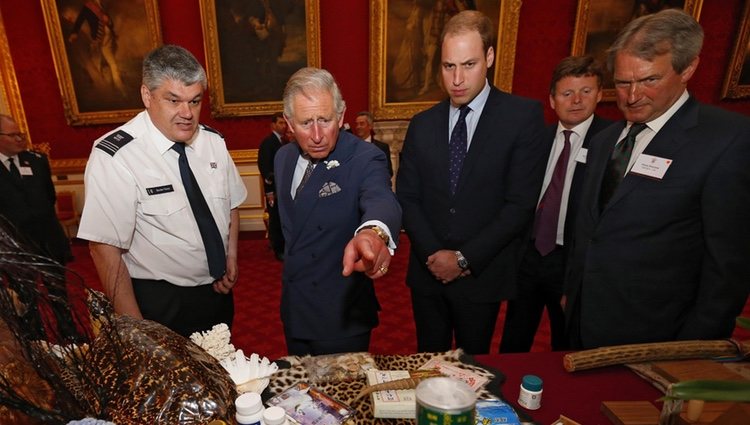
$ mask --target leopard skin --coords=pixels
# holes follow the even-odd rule
[[[491,388],[497,388],[498,380],[503,378],[479,366],[470,364],[473,360],[460,349],[443,353],[420,353],[408,355],[371,355],[377,368],[381,370],[416,370],[432,358],[437,357],[458,367],[487,378],[489,383],[477,393],[480,398],[498,398],[498,394],[491,392]],[[413,419],[386,419],[374,418],[372,414],[372,404],[370,396],[353,401],[366,385],[366,380],[363,376],[355,379],[313,383],[316,387],[326,394],[352,407],[357,412],[347,422],[347,424],[387,425],[414,424]],[[272,396],[280,393],[298,382],[310,382],[309,374],[305,364],[308,357],[288,356],[281,359],[284,363],[288,361],[289,368],[282,369],[273,375],[266,394]]]

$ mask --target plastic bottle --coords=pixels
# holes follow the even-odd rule
[[[534,410],[541,408],[542,389],[543,385],[542,379],[534,375],[526,375],[523,376],[518,399],[518,404],[527,409]]]
[[[235,402],[236,412],[236,418],[238,425],[264,425],[262,420],[264,411],[260,395],[254,392],[248,392],[238,396]]]
[[[283,408],[277,406],[273,406],[265,409],[263,413],[263,420],[265,425],[289,425],[288,421],[286,417],[286,413]]]

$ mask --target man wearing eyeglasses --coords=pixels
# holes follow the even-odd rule
[[[27,150],[28,144],[25,134],[20,132],[19,127],[13,118],[7,115],[0,115],[0,180],[0,214],[13,225],[35,253],[41,254],[64,265],[71,257],[69,242],[56,216],[55,207],[56,197],[48,160],[45,155]]]

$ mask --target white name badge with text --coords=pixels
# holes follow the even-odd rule
[[[630,172],[636,174],[661,180],[672,163],[672,160],[655,156],[645,154],[641,154],[636,160]]]
[[[580,148],[576,156],[575,161],[584,164],[586,164],[587,159],[587,155],[588,149],[586,148]]]
[[[29,166],[21,166],[20,165],[19,170],[20,175],[25,176],[32,176],[33,174],[32,168]]]

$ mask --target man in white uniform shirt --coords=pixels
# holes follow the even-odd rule
[[[233,315],[232,289],[237,280],[237,245],[239,221],[238,208],[246,197],[246,190],[228,152],[222,136],[216,131],[198,123],[202,97],[207,85],[205,70],[188,51],[178,46],[166,45],[153,50],[144,60],[141,94],[146,109],[127,123],[102,137],[94,145],[85,172],[86,200],[77,237],[89,240],[92,256],[105,291],[119,313],[157,321],[186,336],[223,322],[231,326]]]

